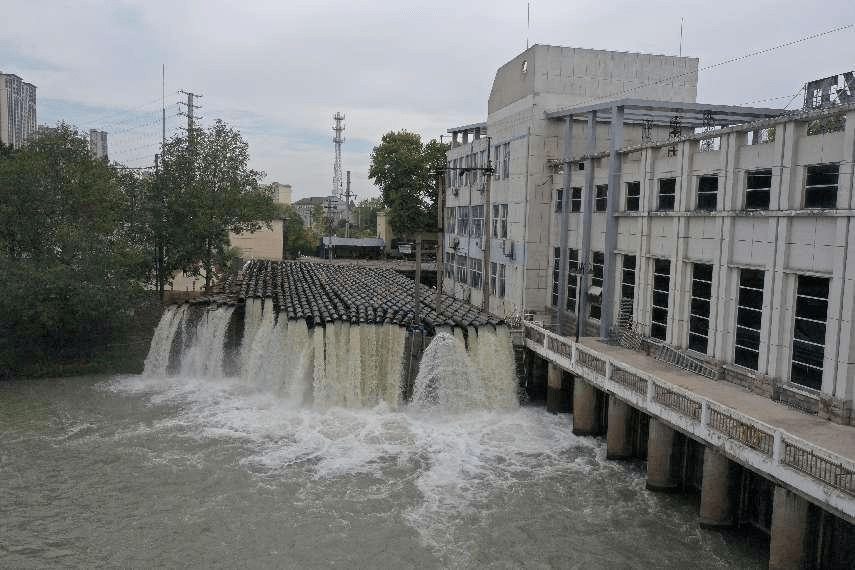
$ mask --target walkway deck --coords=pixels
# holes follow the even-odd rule
[[[600,389],[718,450],[733,460],[762,474],[769,479],[855,525],[855,427],[839,425],[801,412],[726,382],[713,380],[678,369],[644,354],[589,338],[581,339],[579,344],[527,321],[524,332],[526,347],[558,366]]]

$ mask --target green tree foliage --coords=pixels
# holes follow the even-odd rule
[[[61,124],[53,133],[38,138],[22,149],[0,151],[0,292],[0,371],[9,371],[41,359],[86,358],[97,348],[114,340],[129,317],[128,309],[141,293],[146,266],[139,235],[128,217],[138,196],[138,178],[122,175],[102,161],[91,159],[87,141],[72,128]]]
[[[397,132],[391,131],[382,136],[381,143],[373,148],[368,176],[381,190],[383,203],[389,210],[390,222],[393,230],[399,234],[434,230],[436,226],[436,171],[445,165],[447,152],[449,145],[432,140],[426,144],[422,143],[420,135],[405,130]]]
[[[188,137],[175,137],[166,144],[163,152],[159,192],[164,192],[155,208],[167,221],[160,231],[161,241],[168,245],[173,254],[165,265],[166,270],[179,268],[192,275],[204,275],[209,289],[217,268],[228,261],[228,231],[239,233],[256,231],[269,224],[277,211],[270,189],[259,185],[264,173],[248,168],[249,153],[248,145],[238,132],[219,120],[206,130],[195,129]],[[161,210],[157,206],[166,204]]]
[[[278,204],[277,206],[278,210],[277,217],[283,221],[283,257],[295,258],[300,254],[307,254],[312,252],[317,248],[318,242],[318,238],[311,228],[304,227],[303,219],[297,211],[290,205]]]
[[[373,197],[367,199],[361,200],[354,209],[354,218],[358,225],[359,230],[362,237],[375,237],[377,230],[377,212],[384,208],[382,197]]]

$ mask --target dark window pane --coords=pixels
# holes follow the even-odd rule
[[[710,311],[710,301],[702,299],[694,298],[691,301],[691,313],[697,315],[708,316]]]
[[[703,281],[694,281],[692,285],[692,296],[708,299],[711,297],[711,283]]]
[[[676,186],[676,178],[668,178],[659,180],[660,194],[674,194]]]
[[[771,187],[771,181],[772,173],[771,169],[764,169],[747,173],[747,190],[762,188],[767,189]]]
[[[674,209],[675,199],[674,195],[660,195],[658,209],[665,211],[670,211]]]
[[[769,190],[759,191],[761,190],[755,190],[746,193],[746,203],[745,205],[746,209],[768,209],[770,202],[770,194]]]
[[[740,307],[737,313],[737,324],[740,326],[759,330],[761,326],[762,312],[758,310],[754,310],[743,307]]]
[[[830,279],[817,277],[805,276],[798,276],[798,295],[804,295],[827,299],[829,294],[829,289]]]
[[[694,271],[693,275],[694,279],[698,279],[706,281],[712,281],[712,265],[702,264],[694,264]]]
[[[799,317],[825,322],[827,318],[828,301],[810,298],[801,296],[797,298],[796,309],[796,316]]]
[[[836,208],[837,202],[837,186],[832,187],[825,187],[806,189],[805,194],[805,208]]]
[[[634,197],[632,198],[627,198],[626,211],[639,211],[639,198]]]
[[[628,182],[626,185],[626,211],[639,211],[640,193],[640,182]]]
[[[591,319],[600,319],[601,315],[601,307],[598,305],[591,305],[589,314]]]
[[[740,287],[750,287],[763,290],[764,280],[764,271],[756,270],[742,270],[740,273]]]
[[[702,353],[706,353],[708,344],[708,338],[705,336],[701,336],[690,333],[689,338],[689,348]]]
[[[826,325],[823,323],[819,323],[796,318],[794,324],[794,339],[804,340],[822,345],[824,345],[826,333]]]
[[[593,263],[596,264],[600,265],[604,264],[604,253],[602,252],[593,252]],[[600,271],[602,271],[602,268],[600,268]]]
[[[717,192],[718,188],[718,176],[701,176],[699,179],[698,191],[706,193],[713,192]]]
[[[813,366],[821,369],[823,365],[824,351],[822,346],[817,346],[802,342],[797,341],[793,343],[793,361]]]
[[[634,298],[634,286],[627,284],[623,284],[621,288],[621,292],[622,298],[626,298],[629,299]]]
[[[707,318],[692,316],[690,318],[690,331],[694,333],[701,334],[708,337],[709,327],[709,322]]]
[[[667,323],[667,319],[668,313],[667,309],[663,308],[653,307],[651,314],[652,315],[651,320],[657,323],[663,324]]]
[[[651,326],[651,337],[664,341],[666,338],[666,328],[664,325],[653,323]]]
[[[739,292],[739,305],[742,307],[747,307],[754,308],[759,310],[762,306],[763,300],[763,294],[762,290],[758,290],[742,288]]]
[[[737,326],[736,331],[736,344],[741,347],[759,350],[760,342],[760,332],[758,330]]]
[[[831,185],[838,185],[839,167],[837,164],[826,164],[824,165],[818,165],[808,166],[806,176],[806,186]]]
[[[667,290],[663,292],[655,291],[653,293],[653,306],[658,307],[667,308],[669,295]]]
[[[668,275],[670,272],[670,260],[664,259],[656,259],[654,262],[654,273],[659,274],[663,274]]]
[[[793,361],[791,375],[791,382],[817,390],[821,390],[822,378],[822,371],[811,368]]]
[[[757,370],[759,357],[759,353],[737,347],[736,346],[734,358],[735,363],[744,367]]]
[[[697,209],[703,211],[712,211],[716,210],[717,206],[717,194],[699,194],[697,202]]]
[[[636,257],[626,255],[623,259],[623,269],[635,269],[636,265]]]

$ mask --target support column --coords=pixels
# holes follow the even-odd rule
[[[804,547],[808,516],[808,502],[795,494],[782,487],[776,487],[774,493],[771,533],[769,570],[797,569],[801,568],[804,555]]]
[[[712,528],[729,526],[733,525],[733,511],[730,493],[731,483],[731,461],[711,447],[706,447],[704,453],[702,484],[699,520],[700,526],[704,528]]]
[[[582,250],[579,255],[583,270],[578,281],[578,298],[576,330],[576,340],[585,335],[588,311],[587,307],[588,301],[588,289],[590,285],[591,239],[592,215],[594,204],[594,158],[586,158],[585,163],[585,181],[582,208],[583,212],[582,216],[583,220]],[[587,154],[591,156],[596,153],[596,142],[597,110],[588,113],[587,130]]]
[[[564,150],[564,171],[563,194],[559,234],[560,255],[559,268],[559,300],[557,310],[558,333],[567,336],[566,316],[567,304],[568,258],[568,231],[569,225],[568,214],[570,210],[571,194],[571,173],[573,117],[569,115],[566,119]]]
[[[618,277],[615,252],[617,244],[617,219],[615,215],[618,209],[618,204],[621,193],[621,156],[620,149],[623,144],[623,134],[624,106],[612,106],[611,119],[610,138],[609,175],[607,197],[606,222],[606,231],[604,249],[604,278],[602,294],[600,328],[599,332],[601,340],[606,341],[610,338],[610,328],[614,325],[615,283]]]
[[[573,430],[574,435],[588,436],[588,435],[596,435],[598,423],[596,401],[596,388],[589,383],[578,377],[574,380],[573,403]]]
[[[671,465],[674,437],[674,430],[663,422],[655,418],[651,418],[649,427],[648,450],[647,481],[646,488],[653,491],[672,491],[676,489],[677,485],[673,478]]]
[[[606,459],[624,459],[632,456],[632,443],[628,427],[631,407],[629,405],[612,395],[609,395],[608,412],[607,446]]]
[[[561,402],[562,372],[561,368],[549,362],[548,366],[547,389],[547,395],[546,408],[549,413],[557,413],[561,412]]]

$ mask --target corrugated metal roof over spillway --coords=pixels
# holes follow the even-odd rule
[[[288,320],[306,320],[310,327],[338,322],[408,325],[413,323],[415,281],[391,269],[353,265],[337,265],[299,261],[251,261],[236,275],[229,277],[223,284],[222,292],[193,300],[194,304],[240,304],[249,298],[271,298],[280,315],[287,314]],[[501,324],[502,320],[494,316],[481,312],[478,307],[444,294],[437,309],[435,289],[422,286],[420,290],[421,308],[420,324],[432,327],[463,327]]]

